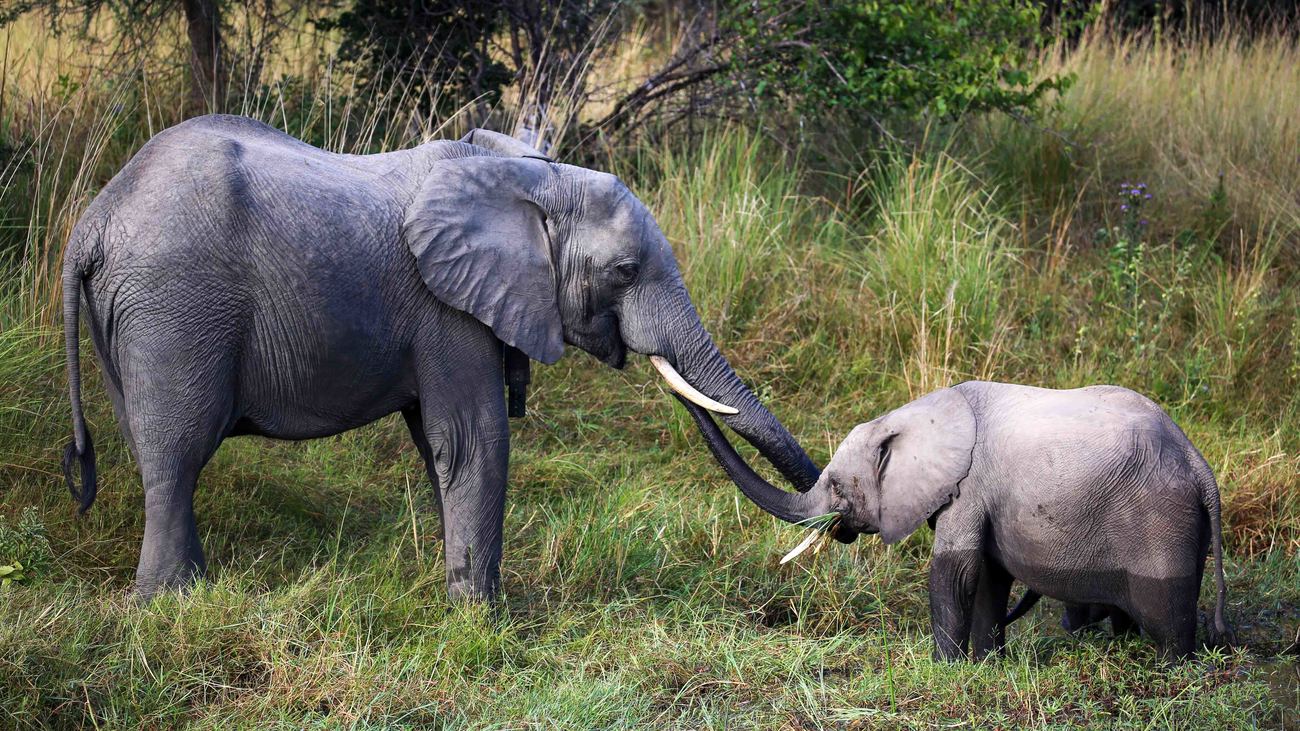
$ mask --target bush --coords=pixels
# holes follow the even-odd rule
[[[759,2],[760,12],[737,13],[732,20],[743,39],[748,69],[756,79],[754,90],[758,96],[784,98],[806,112],[823,112],[830,107],[879,118],[884,112],[929,113],[945,118],[969,111],[993,109],[1012,112],[1030,110],[1047,92],[1065,89],[1069,77],[1056,75],[1035,81],[1035,51],[1043,45],[1038,6],[1024,0],[957,0],[950,2],[893,3],[869,1],[841,3],[820,1],[791,3],[786,0]]]
[[[34,506],[23,509],[16,525],[12,526],[0,516],[0,589],[7,588],[14,582],[27,581],[42,575],[48,570],[52,555],[45,528]]]
[[[467,3],[457,0],[436,0],[420,3],[389,0],[355,0],[332,16],[316,21],[317,27],[324,31],[338,30],[343,34],[337,57],[358,71],[361,80],[383,88],[400,88],[406,92],[402,95],[420,99],[433,98],[453,106],[465,98],[485,97],[490,103],[499,98],[502,87],[513,79],[513,72],[489,53],[489,41],[501,29],[503,17],[497,2]]]

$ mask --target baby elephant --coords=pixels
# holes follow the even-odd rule
[[[838,513],[833,535],[846,543],[861,533],[878,533],[887,544],[902,540],[928,520],[935,533],[929,580],[931,617],[937,658],[954,659],[971,652],[976,659],[1003,647],[1008,598],[1013,579],[1035,592],[1077,606],[1095,605],[1110,608],[1111,615],[1130,618],[1168,654],[1184,658],[1195,650],[1197,602],[1208,547],[1213,546],[1218,594],[1214,630],[1226,638],[1219,493],[1212,471],[1178,426],[1152,400],[1114,385],[1055,390],[991,382],[968,382],[932,393],[854,429],[838,449],[816,485],[804,493],[788,493],[765,482],[741,460],[706,413],[688,406],[716,456],[742,491],[771,514],[794,523]]]

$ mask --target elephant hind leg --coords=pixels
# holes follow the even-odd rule
[[[139,454],[131,428],[129,416],[126,407],[122,387],[116,375],[115,370],[108,366],[101,354],[99,358],[101,365],[101,370],[104,374],[103,383],[104,388],[109,396],[117,423],[120,431],[133,459],[139,464]]]
[[[185,454],[162,454],[142,452],[139,461],[144,486],[146,521],[135,585],[136,594],[146,599],[164,590],[184,588],[205,574],[206,564],[197,530],[193,508],[193,495],[202,463]]]
[[[1155,642],[1165,656],[1176,659],[1183,659],[1192,655],[1195,649],[1197,621],[1197,600],[1199,593],[1199,583],[1194,576],[1165,579],[1130,578],[1129,613],[1145,635]]]
[[[136,593],[146,599],[163,590],[185,587],[204,575],[206,566],[192,506],[199,473],[213,455],[232,424],[232,374],[214,364],[205,373],[188,370],[169,370],[159,364],[145,372],[148,376],[124,381],[124,408],[143,483],[145,508],[145,528],[135,587]]]
[[[1111,607],[1109,616],[1113,635],[1117,637],[1130,635],[1136,632],[1137,628],[1136,624],[1130,615],[1117,607]]]

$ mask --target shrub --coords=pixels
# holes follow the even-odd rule
[[[749,71],[758,79],[754,90],[761,96],[786,98],[807,112],[820,112],[833,107],[878,118],[885,112],[927,112],[945,118],[969,111],[993,109],[1011,112],[1029,111],[1047,92],[1065,89],[1070,77],[1059,75],[1036,80],[1035,50],[1043,45],[1039,7],[1024,0],[957,0],[953,2],[892,3],[859,1],[846,3],[769,1],[757,3],[761,12],[737,14],[733,20],[746,43]]]
[[[0,516],[0,588],[7,588],[15,581],[26,581],[42,575],[48,570],[52,555],[45,528],[34,507],[27,507],[22,512],[16,524],[12,526]]]

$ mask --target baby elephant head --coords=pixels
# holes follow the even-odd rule
[[[957,495],[960,483],[970,471],[976,434],[976,419],[965,396],[952,388],[937,391],[854,429],[842,443],[812,489],[805,493],[789,493],[766,482],[744,463],[707,414],[694,405],[686,404],[712,451],[744,494],[771,514],[790,522],[807,522],[828,514],[838,514],[834,537],[850,543],[859,533],[879,533],[886,543],[895,543],[910,534]]]

